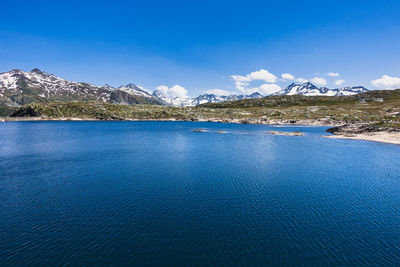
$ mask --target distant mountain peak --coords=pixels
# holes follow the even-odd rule
[[[306,82],[301,85],[302,86],[309,89],[314,88],[312,89],[316,89],[319,88],[310,82]]]
[[[39,70],[41,69],[35,68],[33,69],[29,72],[43,75],[47,75],[47,73],[43,71]]]
[[[259,93],[259,92],[255,92],[251,94],[250,93],[249,98],[260,98],[264,96]]]
[[[329,96],[348,95],[352,95],[368,91],[369,90],[361,86],[353,87],[346,87],[342,88],[330,89],[326,87],[320,87],[320,88],[316,86],[310,82],[306,82],[301,84],[292,83],[285,88],[273,94],[274,95],[294,95],[317,96]]]
[[[290,87],[299,86],[302,84],[298,84],[294,82],[292,82],[292,83],[287,86]]]
[[[10,73],[22,73],[23,71],[19,69],[12,69],[12,70],[8,72]]]
[[[114,87],[106,83],[107,84],[105,84],[101,87],[111,89],[116,89]]]
[[[128,84],[124,86],[131,89],[140,89],[133,83],[128,83]]]

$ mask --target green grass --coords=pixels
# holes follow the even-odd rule
[[[66,117],[89,118],[109,120],[141,119],[145,120],[160,119],[193,120],[233,120],[246,121],[252,123],[263,123],[276,121],[311,120],[325,119],[333,124],[340,122],[359,123],[366,123],[382,127],[400,129],[400,89],[388,91],[374,91],[354,96],[338,97],[277,96],[258,99],[251,99],[215,104],[206,104],[195,107],[172,107],[153,105],[122,105],[93,102],[64,102],[34,103],[21,107],[12,116],[30,116],[29,111],[34,111],[35,115],[43,117],[54,118]],[[377,101],[383,98],[383,102]]]

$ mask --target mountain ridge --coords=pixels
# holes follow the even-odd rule
[[[8,72],[0,73],[0,101],[11,106],[19,106],[35,102],[62,101],[97,101],[109,103],[128,104],[153,104],[162,105],[161,102],[150,94],[132,84],[116,88],[106,85],[102,87],[83,82],[73,82],[45,72],[36,68],[28,72],[17,69],[14,69]]]
[[[324,87],[318,87],[310,82],[299,84],[293,83],[277,92],[267,95],[263,95],[257,92],[251,94],[227,95],[223,96],[212,94],[202,94],[196,97],[188,98],[177,97],[171,98],[165,95],[160,91],[156,90],[151,93],[133,83],[130,83],[116,87],[106,84],[103,86],[98,86],[83,82],[78,82],[70,81],[48,73],[34,67],[29,73],[18,69],[14,69],[8,72],[0,73],[0,104],[16,107],[34,102],[63,101],[98,101],[108,103],[132,105],[133,104],[148,104],[178,106],[196,106],[208,103],[217,103],[247,99],[254,99],[277,95],[294,95],[317,96],[344,96],[357,94],[370,91],[362,86],[346,87],[331,89]]]

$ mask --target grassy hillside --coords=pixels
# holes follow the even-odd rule
[[[17,107],[8,106],[7,104],[3,103],[0,101],[0,117],[5,117],[9,116],[18,109],[17,108]]]
[[[206,104],[196,107],[172,107],[152,105],[121,105],[93,102],[68,102],[34,103],[24,106],[13,113],[14,117],[38,116],[51,118],[68,117],[89,118],[117,120],[130,119],[166,119],[189,120],[208,120],[235,121],[249,123],[270,123],[281,121],[295,122],[301,120],[322,120],[327,123],[334,124],[339,122],[360,123],[367,123],[392,128],[400,128],[400,89],[388,91],[374,91],[354,96],[336,97],[277,96],[268,97],[260,99],[251,99],[215,104]]]
[[[290,96],[274,96],[257,99],[248,99],[231,102],[202,104],[201,108],[209,108],[217,110],[232,109],[240,109],[250,113],[253,118],[285,119],[290,120],[305,120],[326,119],[332,121],[337,121],[354,123],[363,122],[372,123],[387,127],[400,128],[400,89],[395,90],[377,90],[351,96],[338,96],[334,97],[320,96],[302,96],[298,95]]]

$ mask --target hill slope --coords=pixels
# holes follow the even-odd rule
[[[260,99],[251,99],[213,104],[205,104],[195,107],[178,107],[147,105],[119,105],[95,102],[74,102],[34,103],[21,107],[11,115],[21,117],[68,118],[68,117],[118,120],[133,119],[156,120],[160,119],[177,120],[207,120],[225,122],[256,123],[264,124],[289,123],[334,125],[351,124],[365,124],[377,126],[389,129],[400,129],[400,89],[396,90],[373,91],[354,96],[323,97],[319,96],[312,97],[300,96],[273,96]]]

